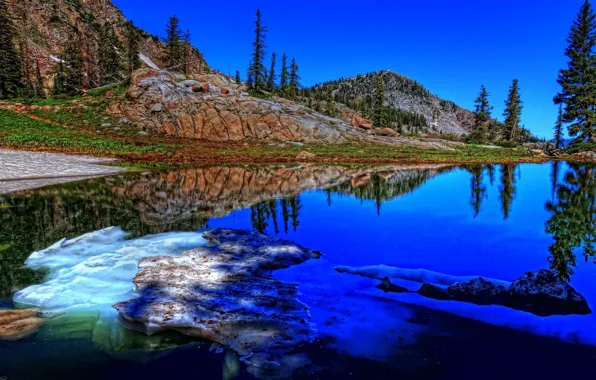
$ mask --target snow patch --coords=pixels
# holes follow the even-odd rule
[[[139,53],[139,57],[145,64],[151,68],[156,70],[160,70],[160,68],[147,56],[142,53]]]

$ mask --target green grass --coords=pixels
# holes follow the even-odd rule
[[[170,145],[143,145],[125,142],[118,140],[105,138],[81,131],[66,128],[46,122],[35,120],[11,111],[0,110],[0,143],[6,147],[22,148],[45,149],[61,151],[123,155],[128,154],[141,155],[147,153],[165,153],[170,150],[178,149],[180,146]]]

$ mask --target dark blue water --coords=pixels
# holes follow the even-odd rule
[[[589,248],[592,244],[596,176],[588,166],[560,164],[451,167],[334,168],[330,167],[291,168],[267,167],[188,169],[176,171],[126,175],[0,196],[0,307],[12,307],[13,292],[45,281],[47,272],[31,270],[23,265],[31,252],[45,248],[64,237],[69,238],[117,225],[137,238],[149,234],[173,234],[222,227],[259,230],[322,251],[324,258],[277,272],[275,277],[300,284],[301,300],[308,306],[320,335],[314,343],[295,349],[308,356],[311,364],[290,374],[295,378],[520,378],[524,377],[567,378],[596,375],[593,363],[596,356],[596,323],[591,315],[541,318],[502,307],[431,301],[414,294],[391,295],[374,288],[379,281],[336,272],[334,266],[386,266],[410,269],[421,268],[455,276],[475,275],[511,281],[529,271],[552,268],[587,298],[591,306],[596,304],[595,269]],[[89,311],[84,316],[67,315],[47,323],[38,333],[18,342],[0,342],[0,375],[10,379],[47,378],[161,378],[176,375],[209,378],[253,378],[233,352],[210,350],[211,343],[173,334],[150,337],[125,329],[113,318],[103,318]]]

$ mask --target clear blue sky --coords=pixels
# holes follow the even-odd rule
[[[583,0],[452,0],[404,1],[400,0],[338,1],[313,0],[299,1],[246,1],[113,0],[126,16],[151,33],[163,36],[167,18],[175,13],[180,17],[183,29],[191,29],[193,42],[203,53],[212,66],[224,72],[240,70],[244,77],[250,55],[256,7],[260,7],[269,30],[266,42],[269,52],[285,53],[298,60],[304,85],[384,69],[396,71],[420,82],[435,94],[471,110],[481,83],[491,92],[491,101],[495,108],[495,116],[502,120],[503,103],[513,78],[519,78],[525,107],[521,122],[538,136],[550,138],[557,111],[551,100],[558,88],[556,81],[558,70],[566,65],[565,40]]]

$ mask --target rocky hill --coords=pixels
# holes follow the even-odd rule
[[[465,135],[473,128],[474,116],[472,112],[462,108],[450,101],[444,100],[433,94],[421,84],[400,74],[388,70],[371,73],[324,83],[315,87],[330,89],[333,93],[336,101],[343,103],[354,109],[362,109],[362,104],[366,108],[371,106],[378,77],[382,74],[385,85],[385,105],[389,107],[391,112],[403,114],[400,118],[407,120],[400,125],[393,125],[397,128],[401,127],[407,132],[412,131],[414,122],[407,121],[410,119],[414,121],[422,117],[427,121],[421,131]]]
[[[46,88],[52,87],[54,74],[64,52],[65,47],[74,31],[80,36],[84,61],[85,87],[92,87],[93,77],[97,67],[99,42],[101,25],[106,22],[112,26],[118,39],[123,42],[127,20],[119,9],[109,0],[8,0],[7,4],[18,30],[19,38],[18,44],[31,76],[36,76],[38,67]],[[143,41],[140,48],[141,58],[145,65],[152,66],[153,63],[162,66],[163,45],[158,38],[138,28]],[[196,73],[210,71],[209,67],[198,50],[195,49],[189,71]],[[166,21],[164,14],[164,26]]]

